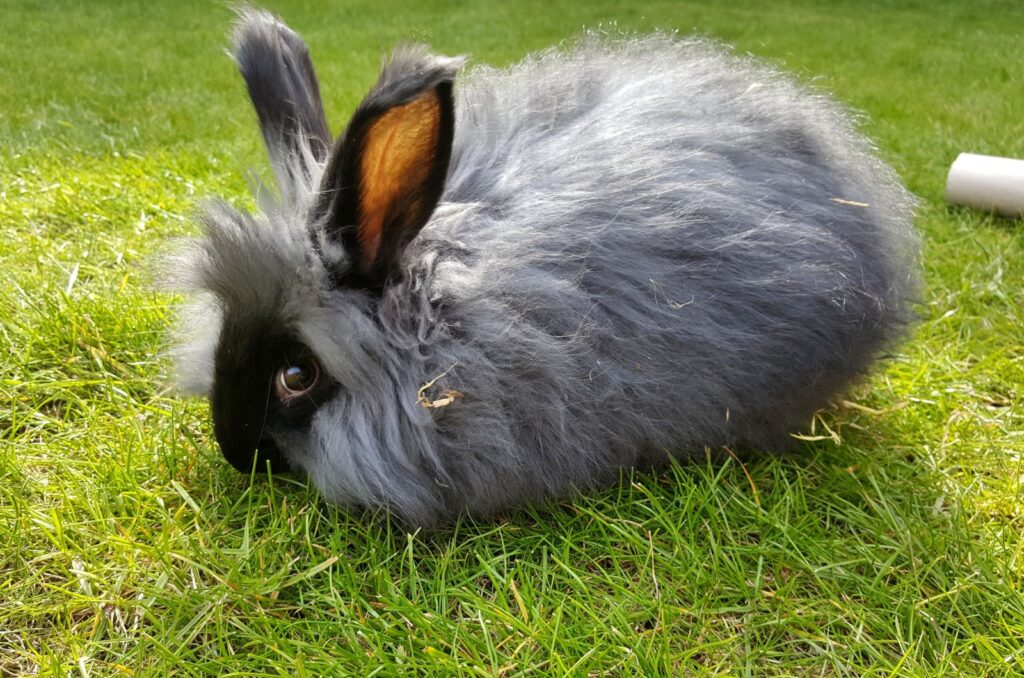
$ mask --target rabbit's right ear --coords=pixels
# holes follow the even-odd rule
[[[306,45],[298,35],[268,12],[244,6],[237,11],[239,17],[234,29],[232,55],[244,79],[259,120],[265,144],[285,203],[293,201],[297,194],[308,192],[312,187],[312,165],[325,159],[331,144],[331,136],[324,112],[317,79]]]
[[[323,176],[319,210],[323,216],[325,244],[320,253],[329,269],[346,277],[350,284],[377,289],[398,267],[402,251],[428,221],[440,199],[445,185],[454,135],[453,80],[464,59],[435,56],[418,44],[398,48],[384,67],[374,88],[356,110],[344,134],[339,138]],[[338,248],[329,245],[338,245],[348,265],[339,271]]]

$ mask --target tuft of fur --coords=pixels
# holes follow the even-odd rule
[[[312,350],[339,387],[302,428],[268,424],[268,433],[292,466],[306,472],[329,501],[390,509],[415,525],[432,525],[466,511],[479,515],[608,482],[622,468],[725,446],[774,451],[905,333],[918,292],[918,238],[912,226],[913,199],[838,104],[762,63],[733,55],[715,43],[666,35],[610,38],[590,33],[568,48],[547,50],[505,70],[479,67],[457,81],[454,143],[443,196],[431,219],[403,253],[399,270],[379,291],[338,287],[323,260],[322,235],[310,211],[327,159],[298,150],[278,156],[291,164],[286,181],[302,176],[306,208],[289,199],[252,217],[217,202],[203,216],[205,232],[175,267],[184,287],[196,293],[183,380],[204,391],[225,316],[239,316],[284,329]],[[457,391],[446,406],[424,408],[421,389],[426,400]]]

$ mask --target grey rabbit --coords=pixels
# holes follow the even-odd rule
[[[824,407],[908,331],[919,292],[918,237],[912,225],[913,199],[839,104],[767,66],[707,41],[665,34],[611,37],[591,32],[567,46],[538,53],[507,69],[479,67],[462,76],[463,59],[436,56],[416,44],[396,48],[373,87],[336,140],[329,130],[308,48],[297,34],[264,10],[240,9],[232,49],[254,105],[278,186],[253,215],[215,201],[200,214],[204,232],[173,258],[176,288],[192,296],[182,313],[177,361],[181,383],[210,398],[215,435],[227,460],[243,472],[270,467],[305,473],[330,502],[389,510],[414,525],[433,526],[464,514],[483,515],[613,481],[623,468],[705,455],[705,449],[781,450]]]

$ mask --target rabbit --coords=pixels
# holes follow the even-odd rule
[[[466,514],[483,517],[614,482],[623,469],[704,457],[707,450],[781,451],[795,444],[793,436],[908,332],[919,296],[919,240],[912,223],[915,200],[866,139],[848,110],[773,68],[707,40],[666,34],[609,36],[594,31],[504,69],[478,67],[463,75],[464,59],[436,56],[419,44],[397,46],[339,137],[330,133],[308,49],[299,36],[266,10],[240,9],[231,49],[255,109],[277,186],[260,192],[258,215],[214,201],[200,211],[201,232],[173,257],[174,288],[191,296],[181,315],[176,360],[181,384],[210,400],[214,433],[226,460],[242,472],[282,470],[305,474],[328,502],[388,511],[414,526],[434,527]]]

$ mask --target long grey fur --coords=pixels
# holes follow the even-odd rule
[[[267,431],[292,465],[304,471],[331,502],[389,509],[416,525],[433,525],[465,512],[480,515],[606,483],[622,468],[703,454],[706,448],[777,450],[906,332],[918,293],[918,238],[912,226],[913,199],[839,104],[756,60],[734,56],[713,42],[665,35],[614,38],[589,33],[570,46],[543,51],[504,71],[480,66],[457,81],[454,145],[444,195],[430,221],[403,254],[401,275],[378,292],[336,287],[318,252],[317,224],[310,218],[325,160],[304,171],[310,155],[300,150],[288,156],[308,180],[293,200],[250,216],[218,202],[202,217],[206,233],[176,260],[176,281],[197,300],[185,313],[188,339],[178,355],[181,380],[201,392],[208,391],[223,318],[238,314],[285,329],[310,348],[341,387],[304,428],[272,427]],[[396,62],[417,64],[403,51]]]

